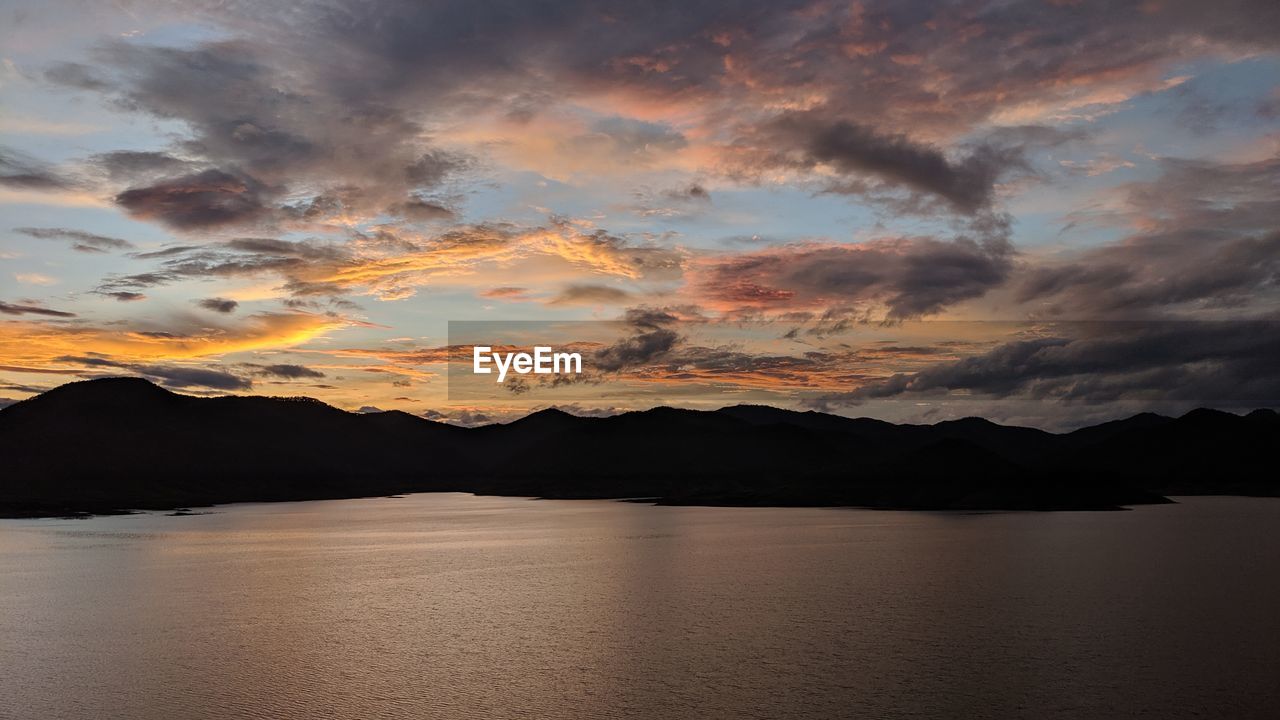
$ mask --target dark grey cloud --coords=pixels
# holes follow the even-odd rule
[[[283,379],[287,380],[325,378],[325,373],[301,365],[291,364],[273,364],[269,365],[247,364],[246,367],[252,368],[252,373],[257,376]]]
[[[58,173],[54,168],[12,148],[0,145],[0,187],[7,187],[22,190],[59,190],[71,186],[71,181]]]
[[[119,293],[135,293],[140,289],[161,286],[187,279],[219,277],[245,277],[268,273],[285,273],[305,266],[309,260],[337,260],[349,256],[333,245],[309,243],[305,241],[293,242],[267,238],[236,238],[220,244],[176,246],[146,253],[136,253],[131,256],[138,259],[162,259],[157,268],[147,272],[108,276],[93,291],[121,299]]]
[[[853,182],[832,186],[837,192],[852,191],[861,193],[869,190],[859,179],[868,176],[878,182],[902,187],[912,192],[932,194],[945,199],[958,212],[973,213],[990,206],[995,183],[1010,170],[1027,167],[1020,152],[1015,149],[983,145],[972,149],[959,159],[951,159],[939,147],[914,141],[904,134],[883,132],[872,127],[844,120],[832,120],[815,113],[789,113],[772,121],[762,129],[761,143],[770,149],[752,160],[761,165],[775,165],[810,170],[820,164],[832,167]]]
[[[130,253],[130,257],[137,259],[149,259],[166,258],[187,253],[194,251],[200,250],[202,246],[186,245],[168,246],[154,251]]]
[[[711,196],[709,191],[701,184],[695,182],[680,188],[670,189],[663,191],[662,195],[667,198],[676,201],[689,201],[694,202],[707,203],[711,201]]]
[[[918,372],[897,374],[845,393],[824,395],[811,401],[816,406],[826,408],[854,405],[877,399],[901,397],[934,397],[957,391],[994,399],[1018,398],[1061,405],[1096,405],[1121,402],[1189,407],[1248,408],[1280,405],[1280,323],[1273,321],[1210,321],[1202,322],[1113,322],[1055,324],[1038,337],[1005,343],[989,351],[964,359],[936,364]]]
[[[253,238],[247,237],[231,239],[223,245],[228,249],[251,254],[280,257],[293,257],[311,259],[336,259],[344,256],[342,249],[336,246],[305,241],[288,241],[272,238]]]
[[[97,355],[85,356],[68,356],[57,358],[61,362],[73,363],[90,368],[108,368],[122,370],[150,379],[166,387],[175,388],[201,387],[216,390],[252,390],[253,384],[251,380],[224,371],[205,368],[123,362]]]
[[[415,195],[419,190],[431,190],[470,165],[467,157],[429,146],[422,126],[408,116],[421,114],[421,105],[391,93],[365,98],[343,92],[336,84],[339,68],[307,38],[294,34],[292,48],[249,31],[258,37],[214,42],[183,48],[113,42],[100,47],[94,55],[95,68],[71,64],[58,65],[45,74],[51,82],[100,93],[118,108],[184,124],[188,133],[167,152],[124,151],[95,155],[88,161],[110,179],[134,185],[117,195],[117,202],[132,214],[184,230],[290,221],[319,221],[349,213],[397,212],[418,220],[450,216],[451,209]]]
[[[191,163],[164,152],[150,151],[116,151],[92,155],[89,160],[90,165],[103,171],[112,180],[135,181],[140,178],[169,175],[190,169]]]
[[[573,284],[566,287],[548,302],[555,305],[592,304],[617,304],[625,302],[631,298],[631,294],[624,290],[611,286],[587,284]]]
[[[266,191],[261,184],[249,176],[212,169],[198,173],[160,182],[154,185],[129,189],[117,194],[114,201],[135,218],[155,220],[177,230],[198,230],[253,223],[266,218],[268,214]]]
[[[66,240],[72,242],[72,248],[80,252],[93,253],[103,253],[108,251],[132,248],[133,244],[125,240],[79,230],[60,228],[48,228],[20,227],[13,230],[31,237],[43,239]]]
[[[230,299],[214,297],[197,300],[197,303],[201,308],[215,312],[226,314],[234,312],[239,306],[238,302]]]
[[[4,371],[22,373],[29,373],[59,375],[73,375],[80,374],[78,370],[42,367],[32,367],[9,365],[0,365],[0,371]],[[16,389],[12,386],[3,386],[9,389]]]
[[[433,188],[442,184],[450,174],[466,167],[469,161],[465,158],[439,149],[433,149],[420,155],[403,169],[410,188],[425,189]]]
[[[105,90],[112,88],[112,83],[105,79],[93,68],[81,63],[71,62],[59,62],[47,69],[44,74],[46,79],[55,84],[87,90]]]
[[[1125,195],[1129,205],[1121,217],[1145,229],[1118,242],[1082,251],[1069,261],[1028,267],[1015,282],[1015,299],[1043,316],[1140,319],[1175,314],[1255,313],[1271,311],[1280,300],[1280,194],[1280,157],[1239,164],[1173,159],[1162,160],[1162,174],[1153,181],[1130,184]]]
[[[33,305],[21,304],[12,304],[0,301],[0,313],[8,315],[38,315],[52,317],[62,317],[64,318],[75,317],[75,313],[60,311]]]
[[[669,327],[678,323],[686,313],[679,308],[639,306],[627,309],[624,313],[622,320],[628,325],[644,330],[648,330]]]
[[[602,375],[632,370],[660,361],[670,355],[685,339],[677,329],[682,319],[676,313],[666,308],[640,306],[625,310],[621,323],[624,335],[612,343],[589,353],[584,359],[584,373],[571,377],[560,377],[552,384],[571,384],[580,382],[599,383]],[[522,393],[530,388],[526,383],[507,388]]]
[[[680,334],[672,329],[662,327],[642,330],[594,353],[589,362],[591,368],[604,372],[615,372],[651,363],[670,352],[680,340]]]
[[[122,291],[113,291],[109,292],[99,292],[99,294],[112,298],[120,302],[132,302],[146,299],[146,295],[138,292]]]
[[[442,203],[415,198],[410,200],[390,206],[389,211],[393,214],[398,215],[408,220],[417,222],[451,220],[457,219],[458,215],[455,210]]]
[[[161,286],[181,278],[181,275],[164,271],[139,273],[120,276],[111,276],[106,279],[93,291],[97,294],[109,296],[119,299],[133,299],[126,294],[142,294],[132,290],[120,290],[120,288],[145,288]],[[127,293],[123,296],[117,293]]]
[[[505,298],[520,299],[527,294],[529,289],[525,287],[511,286],[501,286],[481,291],[480,296],[488,298]]]
[[[12,391],[33,394],[38,394],[46,391],[51,388],[45,387],[22,384],[14,383],[0,382],[0,389],[8,391]]]
[[[224,372],[204,369],[171,367],[152,365],[141,365],[128,368],[140,374],[159,380],[162,385],[175,388],[196,387],[203,387],[218,390],[250,390],[253,386],[252,381]]]
[[[753,307],[780,310],[847,305],[852,302],[885,304],[888,320],[902,320],[935,314],[960,301],[976,298],[1005,282],[1013,268],[1013,248],[1004,238],[973,239],[962,236],[950,242],[926,237],[896,239],[857,244],[801,244],[724,257],[707,265],[698,281],[700,296],[709,301],[733,307]]]
[[[1049,315],[1074,315],[1142,318],[1176,309],[1209,310],[1239,309],[1258,304],[1268,305],[1280,289],[1280,232],[1262,236],[1225,237],[1219,231],[1186,231],[1133,237],[1127,242],[1089,252],[1077,263],[1030,269],[1017,287],[1017,300],[1035,307],[1044,300]]]

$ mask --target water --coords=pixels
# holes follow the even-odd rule
[[[834,718],[1275,717],[1280,698],[1280,500],[1205,498],[1117,513],[943,514],[827,509],[662,508],[622,503],[419,495],[413,497],[224,507],[208,515],[0,521],[0,718]]]

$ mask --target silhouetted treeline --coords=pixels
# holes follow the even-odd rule
[[[1280,440],[1280,416],[1266,409],[1244,416],[1199,409],[1177,419],[1148,414],[1063,434],[999,425],[975,418],[924,425],[907,425],[758,406],[738,406],[707,412],[661,408],[604,418],[582,418],[549,409],[508,424],[464,429],[399,412],[352,414],[313,400],[254,397],[199,398],[172,393],[141,379],[117,378],[71,383],[0,411],[0,453],[5,465],[0,487],[0,515],[48,515],[136,508],[169,508],[232,502],[356,497],[419,491],[454,491],[566,498],[642,498],[670,504],[753,505],[840,505],[925,509],[1092,509],[1161,501],[1169,494],[1280,494],[1273,459]]]

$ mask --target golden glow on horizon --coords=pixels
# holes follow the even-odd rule
[[[183,332],[125,330],[67,323],[60,324],[11,321],[0,323],[0,363],[19,366],[65,364],[59,358],[101,355],[122,362],[183,360],[257,350],[289,348],[311,341],[326,332],[347,325],[345,321],[326,316],[298,312],[294,313],[263,313],[249,317],[244,323],[230,328],[202,327]]]

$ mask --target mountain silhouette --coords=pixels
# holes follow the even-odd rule
[[[604,418],[577,417],[559,410],[544,410],[510,423],[464,429],[401,412],[349,413],[312,399],[226,396],[207,398],[176,394],[134,377],[73,382],[0,410],[0,515],[35,516],[189,507],[231,502],[341,498],[429,491],[451,491],[561,498],[627,498],[670,504],[803,506],[807,505],[926,509],[1099,509],[1166,501],[1166,494],[1280,494],[1272,448],[1280,447],[1280,416],[1266,409],[1243,416],[1199,409],[1177,419],[1147,414],[1062,434],[999,425],[977,417],[917,426],[752,405],[700,412],[663,407]]]

